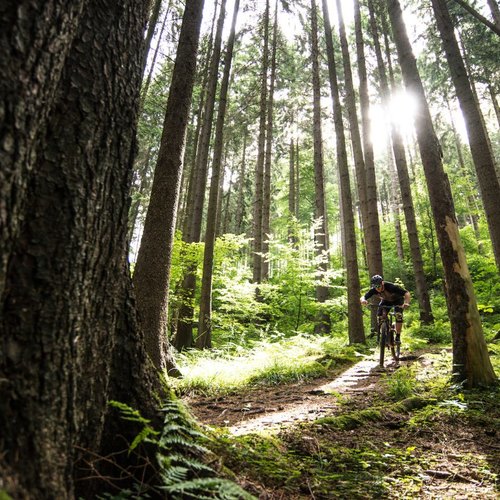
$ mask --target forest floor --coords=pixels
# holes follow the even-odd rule
[[[327,377],[290,384],[257,387],[219,397],[187,396],[183,398],[193,414],[206,428],[221,434],[225,439],[216,453],[224,455],[224,464],[236,474],[237,482],[258,499],[309,499],[360,498],[499,499],[497,479],[500,470],[500,406],[498,389],[488,392],[461,393],[452,399],[429,397],[430,392],[398,399],[388,394],[389,381],[401,370],[416,379],[423,379],[439,362],[439,354],[426,351],[402,358],[399,368],[389,362],[385,372],[378,371],[375,356],[366,358],[350,367],[334,371]]]

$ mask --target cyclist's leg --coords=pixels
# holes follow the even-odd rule
[[[396,323],[396,341],[399,342],[400,340],[401,333],[403,324],[403,309],[402,304],[399,304],[394,306],[395,317]]]

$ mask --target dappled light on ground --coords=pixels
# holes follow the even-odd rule
[[[208,400],[187,400],[193,412],[202,422],[206,422],[206,417],[210,414],[211,424],[227,428],[234,436],[255,432],[277,432],[286,427],[300,422],[313,421],[330,414],[340,405],[338,401],[355,393],[366,394],[374,389],[381,375],[377,370],[376,356],[373,355],[362,360],[346,370],[333,379],[322,378],[317,380],[269,387],[259,387],[240,395],[215,398]],[[395,368],[390,362],[387,367],[388,373]]]

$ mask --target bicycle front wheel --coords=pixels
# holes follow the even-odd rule
[[[388,337],[388,326],[386,321],[384,321],[380,326],[380,358],[379,363],[381,368],[385,367],[384,366],[384,360],[386,345]]]

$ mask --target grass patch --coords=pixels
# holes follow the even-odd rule
[[[363,355],[358,351],[366,348],[346,347],[341,339],[301,334],[291,338],[268,342],[261,341],[255,344],[251,350],[231,351],[205,351],[193,350],[178,354],[177,363],[183,375],[181,379],[169,379],[179,394],[200,394],[217,396],[227,394],[257,385],[274,385],[316,378],[324,376],[334,368],[355,362]]]
[[[386,374],[383,378],[387,393],[390,398],[396,401],[407,398],[415,393],[417,389],[416,370],[414,366],[404,366],[399,369],[389,377]]]

